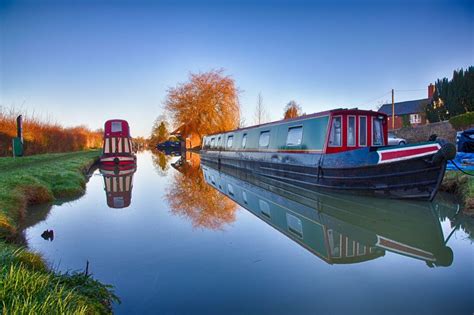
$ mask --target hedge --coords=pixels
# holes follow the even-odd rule
[[[449,121],[453,127],[454,128],[458,130],[463,129],[465,129],[473,125],[474,125],[474,112],[468,112],[451,118],[450,117]]]

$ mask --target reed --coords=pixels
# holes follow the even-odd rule
[[[48,119],[41,118],[34,114],[23,113],[23,134],[25,155],[31,155],[35,154],[76,151],[95,148],[100,148],[102,144],[102,130],[92,131],[84,126],[69,128],[62,127],[61,125]],[[16,122],[16,118],[21,112],[13,108],[8,109],[0,106],[0,156],[12,156],[12,150],[11,141],[17,135]]]
[[[40,255],[29,252],[23,248],[20,248],[0,242],[0,297],[2,314],[111,314],[111,303],[120,301],[114,293],[111,286],[102,284],[94,279],[89,275],[81,272],[67,273],[54,272],[48,269]]]

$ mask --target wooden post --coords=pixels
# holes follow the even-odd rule
[[[395,115],[394,100],[394,89],[392,89],[392,129],[394,129],[395,123]]]

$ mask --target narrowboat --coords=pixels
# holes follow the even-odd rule
[[[201,154],[202,160],[222,166],[233,167],[294,185],[309,190],[328,190],[378,196],[389,198],[406,198],[432,200],[436,194],[445,172],[446,162],[455,156],[455,148],[453,144],[445,143],[441,140],[395,146],[388,146],[387,115],[378,112],[354,109],[338,109],[239,129],[223,133],[204,136]]]
[[[205,182],[257,217],[329,264],[347,264],[360,263],[384,256],[386,251],[423,261],[430,267],[450,266],[453,261],[453,252],[446,244],[436,209],[443,205],[409,200],[395,200],[389,203],[385,200],[374,198],[369,201],[366,197],[342,194],[312,192],[306,195],[300,194],[301,189],[293,189],[293,185],[256,175],[233,168],[225,167],[217,169],[216,164],[203,162],[201,166]]]
[[[108,167],[104,167],[100,166],[99,170],[102,175],[104,179],[104,189],[106,193],[107,204],[109,208],[124,208],[129,207],[131,203],[133,184],[133,176],[136,171],[136,166],[132,167],[117,167],[113,170]]]
[[[108,167],[113,169],[116,166],[128,166],[132,168],[136,163],[136,157],[134,153],[132,141],[128,122],[124,120],[116,119],[106,121],[104,126],[103,153],[99,160],[102,167]]]

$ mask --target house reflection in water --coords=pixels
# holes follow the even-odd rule
[[[428,266],[450,266],[453,260],[452,250],[446,246],[438,217],[433,205],[427,202],[410,202],[342,195],[321,194],[285,185],[267,178],[224,168],[218,170],[217,165],[205,163],[201,165],[205,180],[208,184],[308,250],[330,264],[343,264],[363,262],[383,256],[389,251],[425,261]]]
[[[106,193],[107,205],[111,208],[125,208],[131,205],[131,201],[133,185],[133,175],[136,170],[136,165],[129,166],[108,168],[106,167],[104,168],[102,167],[99,169],[104,179],[104,189]]]

